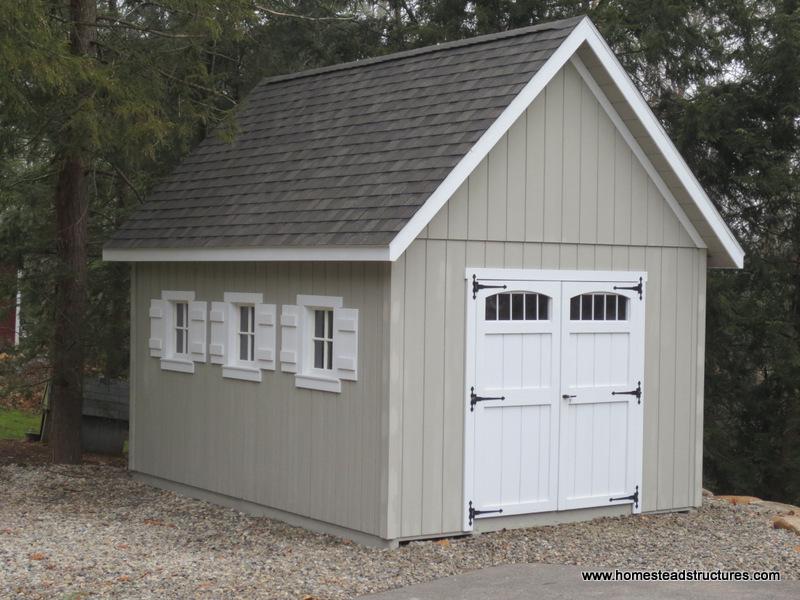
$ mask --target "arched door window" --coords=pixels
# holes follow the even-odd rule
[[[549,319],[551,299],[547,295],[537,293],[520,291],[521,292],[504,292],[495,294],[486,298],[485,307],[485,319],[493,321],[511,321],[519,320],[532,321]]]
[[[619,294],[609,293],[586,293],[571,298],[570,305],[570,320],[611,321],[623,321],[628,319],[628,298]]]

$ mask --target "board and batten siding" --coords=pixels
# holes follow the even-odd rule
[[[378,536],[386,527],[386,514],[379,509],[385,502],[386,431],[388,363],[388,264],[382,263],[141,263],[134,266],[132,293],[132,396],[130,469],[139,472]],[[223,378],[221,366],[197,363],[194,375],[161,370],[158,359],[147,356],[149,328],[148,308],[151,298],[159,298],[162,290],[192,290],[199,301],[222,301],[225,291],[263,293],[265,303],[295,304],[297,294],[342,296],[346,307],[359,309],[359,381],[342,383],[342,394],[296,388],[294,374],[263,370],[261,384]]]
[[[645,512],[698,506],[701,500],[703,358],[705,319],[706,250],[695,245],[574,67],[568,64],[511,128],[391,269],[391,325],[388,512],[388,537],[413,537],[461,531],[463,511],[463,459],[466,267],[552,269],[647,270],[643,504]]]

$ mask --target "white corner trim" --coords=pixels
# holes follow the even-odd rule
[[[225,303],[240,304],[252,304],[263,303],[263,293],[252,293],[230,292],[224,292],[223,298]]]
[[[353,246],[327,246],[323,247],[223,248],[135,248],[127,249],[109,248],[103,250],[103,260],[114,262],[185,262],[189,261],[210,262],[307,261],[389,261],[389,247],[367,246],[363,247]]]
[[[738,268],[742,268],[744,259],[744,251],[711,201],[641,94],[606,42],[588,18],[580,24],[586,24],[588,32],[586,36],[586,41],[600,61],[664,157],[697,206],[706,221],[725,249],[730,259]]]
[[[312,307],[335,308],[342,308],[343,304],[343,297],[314,295],[304,295],[298,294],[296,300],[296,304],[308,308]]]
[[[195,300],[195,291],[178,291],[162,290],[161,297],[162,300],[173,301],[178,301],[191,302]]]
[[[604,110],[648,175],[654,183],[694,243],[698,248],[707,248],[706,244],[666,184],[609,100],[597,83],[579,56],[576,54],[571,58],[571,62]]]
[[[430,222],[449,199],[485,157],[577,50],[591,31],[591,22],[586,16],[573,30],[556,50],[475,144],[448,175],[391,242],[389,248],[390,261],[397,260]]]

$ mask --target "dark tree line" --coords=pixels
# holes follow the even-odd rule
[[[80,382],[71,378],[85,358],[85,369],[118,377],[127,369],[127,267],[99,261],[104,239],[144,197],[152,182],[171,169],[190,147],[215,127],[224,136],[233,110],[256,81],[267,76],[528,25],[578,14],[589,14],[616,52],[748,252],[744,272],[710,272],[708,294],[705,473],[709,487],[800,502],[800,102],[800,11],[797,0],[333,0],[325,2],[305,0],[160,0],[33,0],[25,3],[6,3],[0,15],[0,240],[3,262],[23,268],[25,342],[8,368],[35,357],[48,357],[64,406],[73,401]],[[58,460],[74,460],[74,454],[58,451]]]

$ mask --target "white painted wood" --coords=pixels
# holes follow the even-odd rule
[[[608,505],[611,498],[629,496],[639,486],[640,500],[633,508],[634,512],[641,512],[642,425],[643,407],[634,395],[616,395],[612,393],[634,390],[644,384],[644,299],[640,300],[636,291],[614,288],[628,283],[627,276],[616,280],[588,282],[564,282],[562,289],[562,332],[559,485],[558,510],[565,510]],[[573,319],[570,310],[570,299],[595,292],[627,297],[627,320],[603,321]]]
[[[151,299],[149,311],[150,329],[150,334],[148,342],[149,353],[151,357],[161,357],[164,349],[165,339],[167,333],[165,327],[165,314],[168,307],[168,303],[161,299]]]
[[[299,325],[300,321],[300,307],[296,305],[283,305],[281,315],[281,331],[280,368],[282,372],[289,373],[298,373],[299,355],[301,349]]]
[[[334,312],[334,367],[338,378],[343,380],[358,381],[358,309],[336,308]]]
[[[467,267],[465,271],[466,278],[471,280],[474,274],[479,280],[496,281],[572,281],[581,282],[606,281],[629,282],[637,283],[640,277],[647,282],[647,273],[636,271],[577,270],[545,269],[537,269],[481,268]]]
[[[224,365],[226,361],[226,352],[228,345],[228,333],[227,329],[228,315],[228,303],[224,302],[212,302],[209,316],[210,326],[210,341],[209,348],[210,362],[214,364]]]
[[[475,300],[470,292],[467,302],[475,304],[471,314],[476,320],[468,326],[475,329],[474,375],[466,397],[467,437],[473,444],[473,485],[469,500],[477,510],[501,510],[504,516],[554,510],[557,505],[557,466],[558,410],[560,282],[507,281],[507,290],[487,289],[479,291]],[[538,293],[548,297],[548,320],[502,321],[486,319],[486,299],[502,291]],[[471,403],[471,393],[485,397],[499,397],[504,399]]]
[[[254,353],[256,362],[259,368],[263,370],[275,371],[276,343],[276,304],[255,303],[255,346]]]
[[[208,305],[206,301],[193,301],[189,303],[189,351],[191,359],[196,362],[206,362],[207,319]]]

